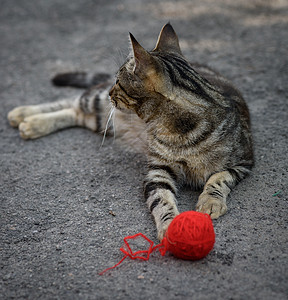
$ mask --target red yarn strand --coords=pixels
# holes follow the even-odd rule
[[[166,247],[163,244],[163,242],[153,247],[154,243],[153,241],[152,241],[143,234],[139,233],[134,235],[125,237],[124,239],[124,243],[123,247],[120,248],[120,251],[124,253],[125,255],[118,263],[113,266],[106,269],[99,273],[99,275],[102,275],[109,270],[113,269],[120,265],[127,257],[129,257],[134,260],[137,259],[145,260],[145,261],[149,260],[150,254],[158,249],[162,256],[164,256],[166,251]],[[149,249],[147,250],[140,250],[133,252],[128,242],[128,240],[132,240],[137,238],[141,237],[147,241],[150,245]]]
[[[106,272],[117,267],[119,265],[129,256],[127,255],[125,255],[118,263],[113,266],[106,269],[100,272],[99,275],[102,275]]]

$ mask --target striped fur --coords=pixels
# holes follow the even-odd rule
[[[156,222],[159,240],[162,239],[169,224],[178,213],[176,205],[177,190],[184,184],[189,184],[196,188],[204,187],[196,205],[196,209],[202,212],[210,214],[212,218],[217,218],[225,213],[227,209],[226,200],[231,189],[250,172],[253,162],[252,139],[250,130],[249,111],[239,91],[232,86],[225,78],[207,67],[197,64],[190,64],[183,56],[180,49],[178,39],[171,25],[167,24],[161,31],[155,49],[149,52],[142,48],[135,38],[131,35],[133,55],[119,70],[116,83],[110,92],[111,99],[118,109],[134,111],[146,124],[149,170],[144,183],[144,194],[149,208]]]
[[[148,52],[130,35],[133,52],[124,65],[118,70],[116,83],[111,88],[109,93],[112,106],[117,108],[115,115],[116,130],[125,137],[125,141],[145,140],[147,145],[148,172],[144,182],[144,195],[149,209],[155,220],[159,239],[163,238],[166,230],[173,218],[179,213],[176,204],[177,191],[185,184],[190,184],[193,188],[203,188],[196,205],[196,210],[209,214],[216,219],[227,211],[226,199],[232,188],[240,181],[248,175],[253,164],[252,138],[250,128],[249,111],[239,91],[224,77],[205,66],[198,64],[190,64],[181,53],[177,36],[171,25],[167,23],[161,31],[155,48]],[[73,100],[41,105],[16,108],[8,116],[12,126],[19,127],[22,138],[36,138],[65,127],[74,126],[84,126],[98,132],[102,132],[106,129],[107,117],[103,117],[109,112],[108,89],[111,80],[105,75],[92,76],[82,73],[58,75],[53,80],[54,84],[84,87],[92,85],[84,94]]]

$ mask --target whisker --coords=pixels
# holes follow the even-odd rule
[[[116,54],[112,56],[112,60],[114,65],[119,69],[123,64],[126,60],[127,56],[124,54],[124,50],[118,47],[116,50]]]
[[[112,118],[112,123],[113,127],[114,136],[115,138],[115,134],[114,121],[112,117],[113,117],[114,116],[115,108],[113,105],[110,110],[109,116],[107,120],[104,133],[102,141],[100,148],[103,146],[104,142],[106,137],[107,131],[108,130],[111,119]]]
[[[116,136],[116,132],[115,129],[116,131],[115,122],[115,112],[114,114],[115,110],[115,108],[113,105],[113,112],[112,119],[113,133],[113,143],[115,140]]]

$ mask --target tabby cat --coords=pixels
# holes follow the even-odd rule
[[[155,220],[159,239],[162,240],[168,226],[174,217],[179,214],[176,204],[177,189],[187,183],[194,188],[203,188],[196,205],[196,210],[210,215],[213,220],[227,212],[226,200],[231,189],[250,172],[253,162],[252,138],[250,128],[249,111],[239,91],[233,87],[229,81],[209,68],[199,64],[190,64],[184,57],[179,46],[178,37],[169,22],[162,28],[155,48],[148,53],[130,33],[132,48],[131,55],[118,71],[115,83],[109,91],[111,84],[111,77],[104,73],[90,76],[85,73],[69,73],[57,75],[53,80],[55,85],[75,86],[89,89],[81,96],[73,99],[38,105],[17,107],[7,115],[11,125],[19,128],[21,137],[25,139],[38,138],[60,129],[73,126],[83,126],[98,132],[115,130],[104,116],[108,114],[112,103],[117,133],[125,134],[132,137],[139,136],[146,139],[147,148],[148,172],[144,182],[144,194],[149,209]]]

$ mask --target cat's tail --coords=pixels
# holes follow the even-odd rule
[[[88,88],[94,85],[99,85],[97,84],[105,83],[111,79],[111,75],[106,73],[89,74],[85,72],[73,72],[69,73],[64,73],[58,74],[54,77],[52,79],[52,83],[56,86],[67,87],[67,86],[79,88]]]

